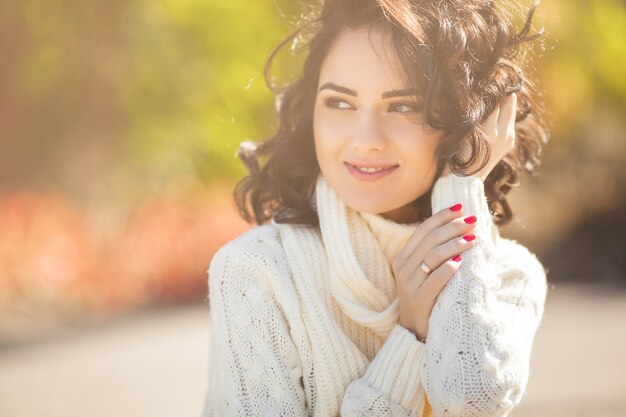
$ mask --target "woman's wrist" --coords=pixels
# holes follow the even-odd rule
[[[408,330],[413,334],[418,341],[422,343],[426,343],[426,339],[425,337],[421,337],[417,332],[409,329],[406,330]]]
[[[426,337],[422,337],[418,332],[418,331],[411,326],[407,325],[400,322],[399,324],[410,332],[414,335],[416,339],[422,343],[425,343]]]

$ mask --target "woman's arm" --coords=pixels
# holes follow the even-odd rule
[[[463,203],[465,215],[477,215],[477,226],[475,230],[477,245],[464,253],[461,267],[439,295],[429,320],[429,329],[425,352],[425,366],[421,378],[436,416],[505,416],[521,400],[528,378],[530,354],[535,333],[542,317],[547,288],[544,269],[536,257],[518,243],[506,244],[501,240],[488,208],[482,179],[472,176],[464,177],[448,174],[437,181],[432,192],[432,208],[434,212],[458,202]]]
[[[209,384],[202,417],[255,416],[307,416],[305,396],[301,380],[302,368],[297,349],[290,336],[289,327],[272,294],[267,273],[259,259],[238,250],[236,246],[224,246],[214,255],[209,268],[209,298],[212,323],[209,368]]]
[[[392,330],[384,344],[370,364],[362,378],[353,381],[347,388],[342,402],[341,417],[354,416],[391,416],[396,417],[421,416],[425,404],[424,399],[424,389],[419,377],[423,367],[424,344],[416,339],[415,335],[398,323]]]
[[[235,246],[225,246],[216,253],[209,268],[209,295],[212,323],[209,372],[209,385],[202,416],[308,416],[310,411],[302,381],[302,364],[288,324],[281,309],[272,294],[270,271],[259,256],[247,255]],[[409,331],[400,325],[396,325],[362,377],[351,382],[344,392],[340,412],[340,416],[421,416],[424,405],[424,392],[419,375],[423,366],[424,345]],[[325,364],[331,368],[335,364]]]

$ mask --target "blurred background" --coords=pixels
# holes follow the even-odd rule
[[[293,28],[305,3],[282,0],[230,1],[204,0],[49,0],[0,3],[0,416],[147,415],[199,415],[203,401],[210,331],[206,271],[215,250],[250,227],[239,218],[231,197],[234,185],[246,172],[234,154],[241,140],[261,140],[274,132],[274,98],[265,85],[261,69],[269,53]],[[514,416],[625,416],[626,285],[626,99],[626,3],[618,0],[544,0],[538,9],[534,27],[546,26],[545,46],[535,50],[537,79],[544,94],[552,134],[536,177],[522,177],[522,186],[509,194],[516,218],[500,232],[532,249],[547,268],[550,288],[544,321],[538,332],[527,397]]]

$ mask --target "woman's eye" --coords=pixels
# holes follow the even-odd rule
[[[325,104],[327,107],[341,109],[350,109],[352,108],[350,104],[343,100],[332,98],[330,98],[325,100]]]
[[[415,104],[411,103],[393,103],[389,108],[393,111],[397,111],[401,113],[417,112],[418,108]]]

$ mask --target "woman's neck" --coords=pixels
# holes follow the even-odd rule
[[[412,202],[402,207],[397,208],[387,212],[381,213],[379,215],[388,220],[401,224],[409,224],[418,222],[421,219],[419,209]]]
[[[361,218],[363,218],[378,241],[379,245],[388,261],[391,262],[396,255],[404,246],[420,222],[404,223],[399,223],[386,218],[379,214],[367,213],[360,212]]]

